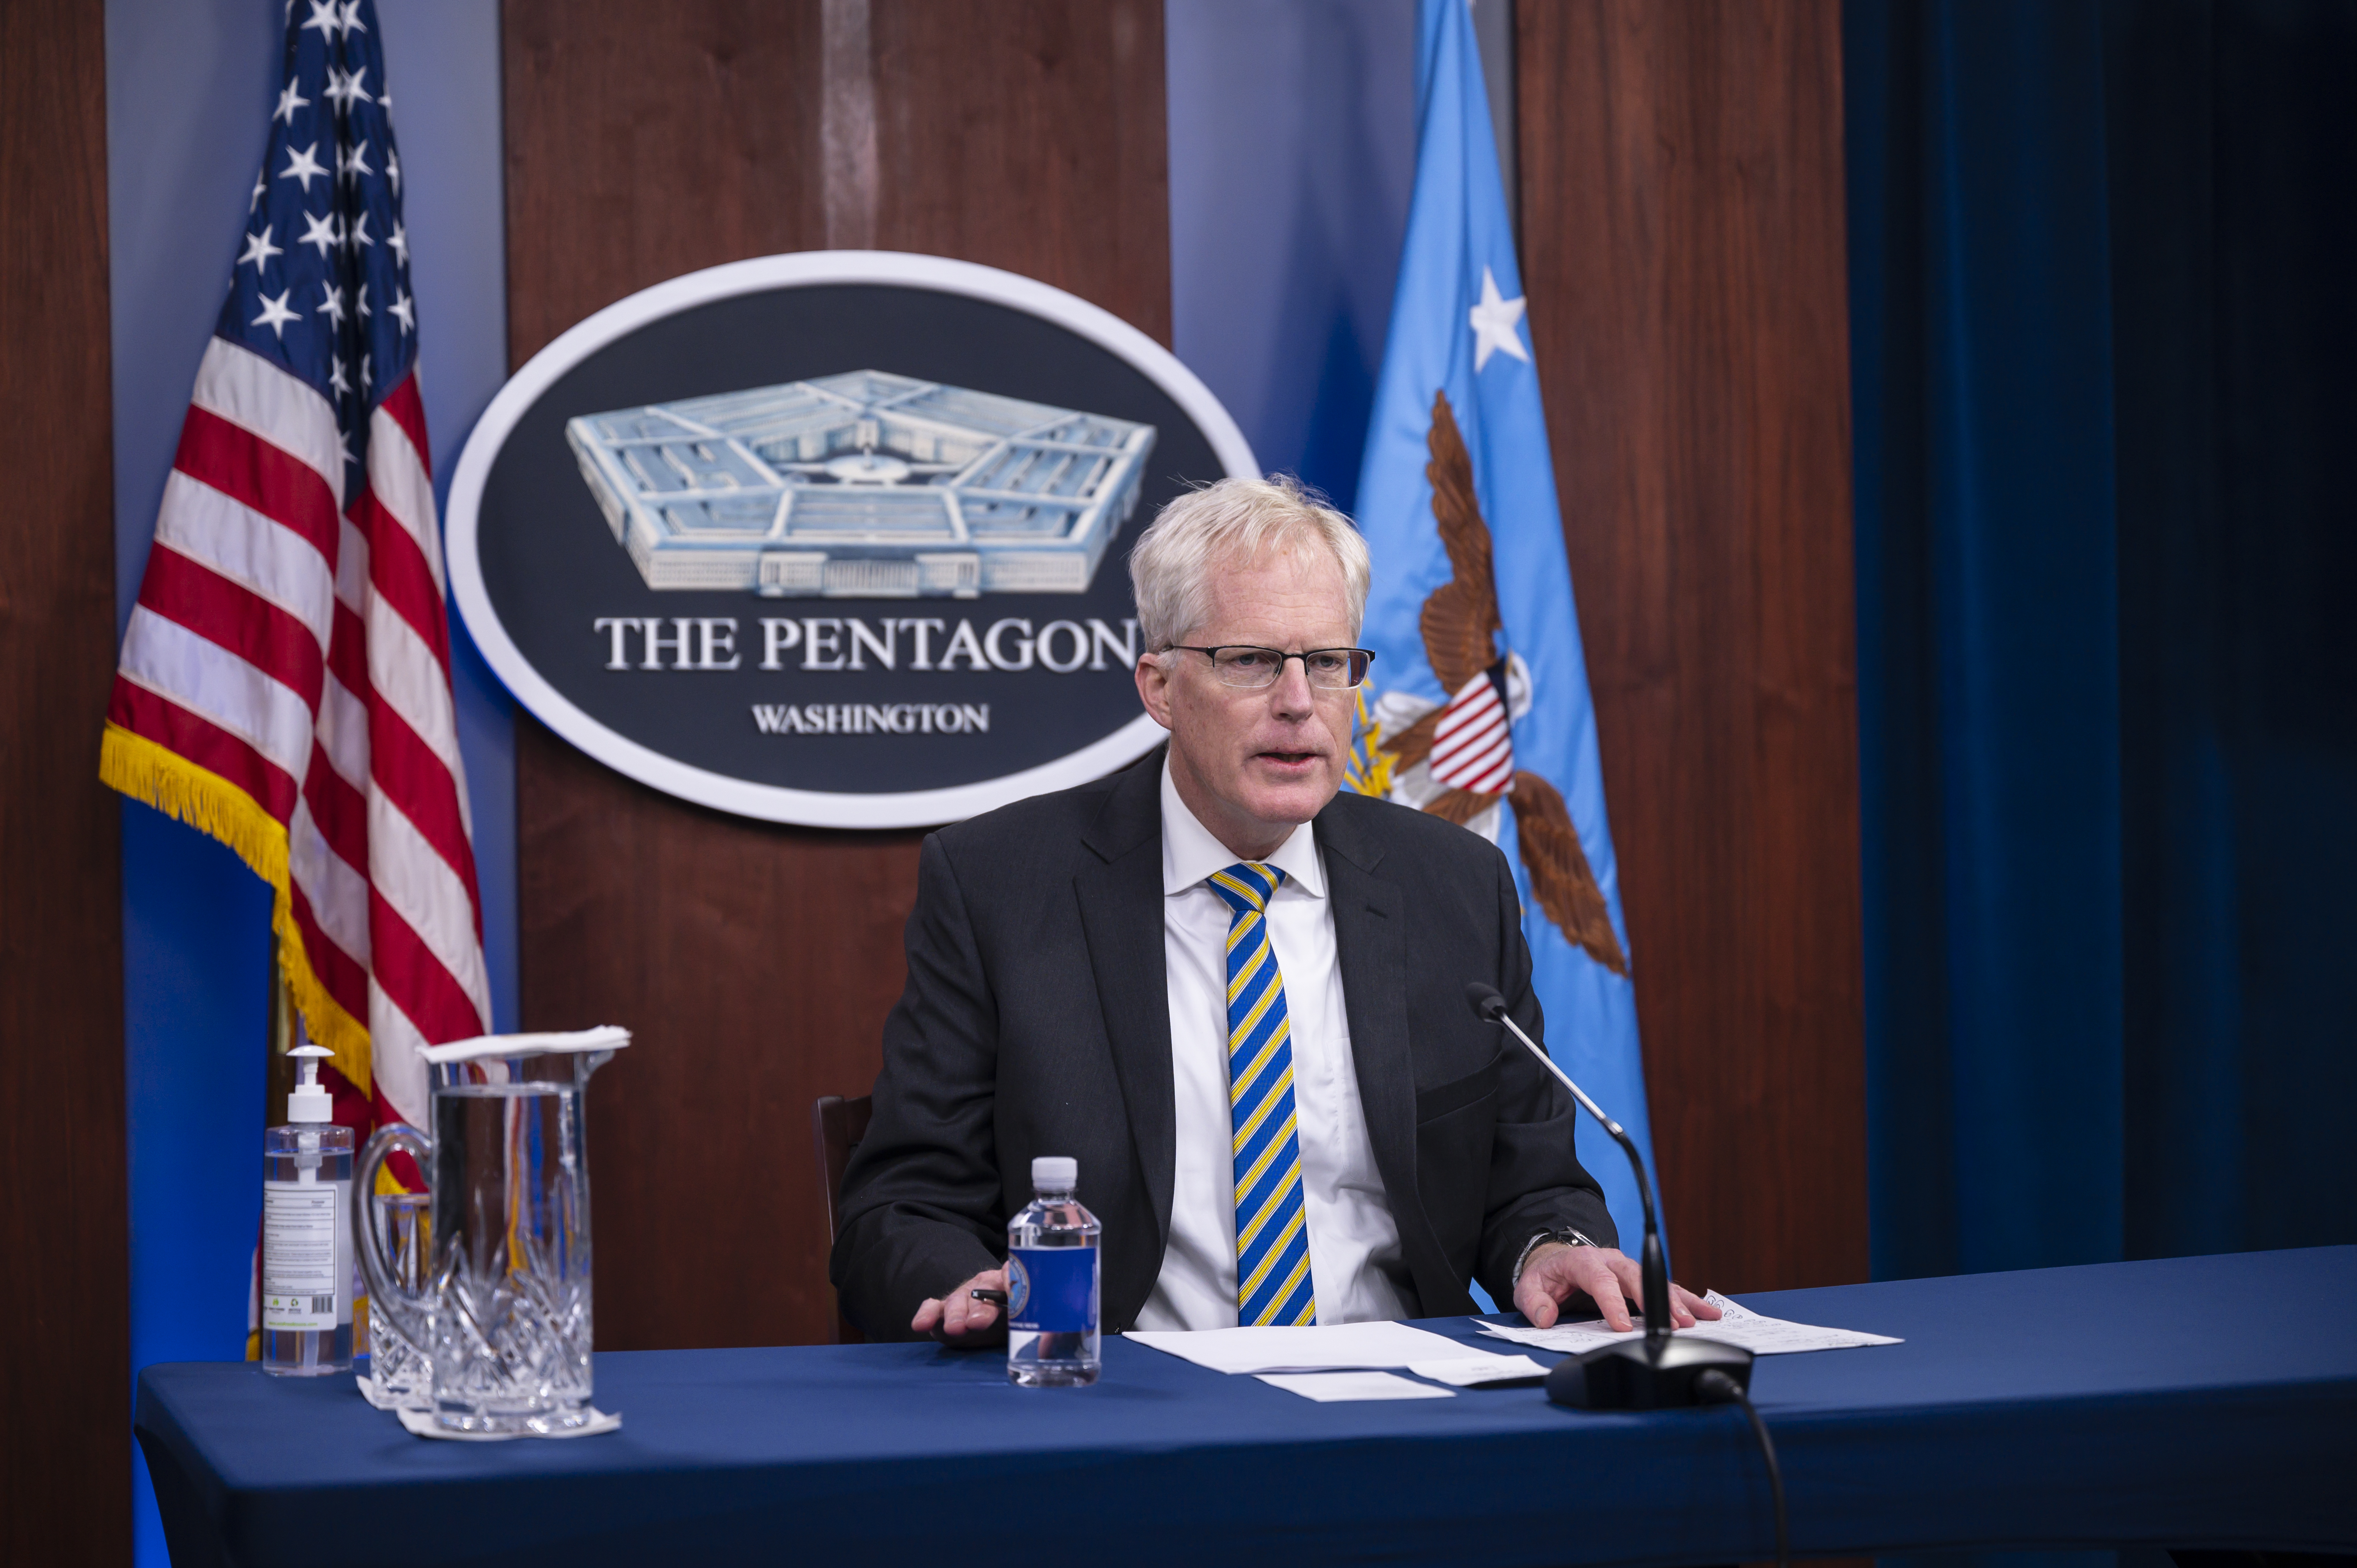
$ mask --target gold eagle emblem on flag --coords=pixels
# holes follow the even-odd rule
[[[1520,852],[1536,901],[1566,938],[1614,974],[1627,975],[1627,961],[1562,794],[1544,776],[1512,768],[1507,652],[1501,651],[1491,534],[1476,498],[1471,460],[1446,394],[1436,392],[1427,443],[1433,513],[1453,576],[1426,597],[1418,620],[1428,664],[1448,698],[1387,736],[1382,724],[1367,721],[1367,764],[1353,781],[1364,793],[1387,793],[1397,776],[1423,763],[1438,790],[1421,802],[1422,810],[1462,825],[1508,800],[1514,810]]]

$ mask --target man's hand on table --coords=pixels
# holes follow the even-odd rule
[[[1644,1311],[1640,1264],[1616,1249],[1547,1242],[1532,1251],[1515,1284],[1513,1305],[1538,1328],[1553,1326],[1558,1319],[1560,1304],[1583,1292],[1597,1303],[1607,1328],[1622,1332],[1634,1326],[1623,1295]],[[1673,1326],[1691,1327],[1697,1318],[1717,1319],[1721,1311],[1673,1283],[1670,1292]]]
[[[920,1305],[911,1321],[911,1329],[953,1348],[971,1348],[990,1343],[1003,1336],[1002,1309],[993,1303],[974,1299],[969,1293],[979,1288],[1004,1292],[1007,1287],[1006,1272],[1002,1268],[980,1273],[956,1286],[946,1298],[928,1298]]]

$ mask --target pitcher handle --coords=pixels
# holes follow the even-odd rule
[[[354,1209],[352,1229],[363,1276],[368,1286],[372,1316],[381,1313],[409,1345],[422,1347],[425,1344],[425,1325],[421,1297],[408,1295],[396,1283],[375,1223],[373,1198],[378,1173],[387,1156],[397,1148],[411,1155],[423,1169],[430,1169],[430,1143],[415,1129],[404,1123],[389,1123],[379,1128],[367,1144],[357,1167],[351,1187]]]

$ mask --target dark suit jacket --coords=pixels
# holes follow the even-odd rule
[[[1103,1222],[1103,1325],[1111,1332],[1129,1328],[1155,1288],[1170,1225],[1175,1162],[1174,1083],[1166,984],[1158,751],[1108,780],[1019,802],[928,836],[921,851],[919,897],[907,929],[908,983],[887,1024],[872,1122],[847,1169],[831,1273],[851,1318],[876,1338],[905,1338],[917,1305],[1004,1261],[1006,1221],[1030,1200],[1029,1161],[1043,1154],[1077,1157],[1080,1200]],[[1478,1021],[1464,996],[1469,980],[1496,984],[1526,1030],[1542,1037],[1514,883],[1501,853],[1469,831],[1396,804],[1344,792],[1318,815],[1351,1047],[1370,1138],[1423,1314],[1470,1313],[1469,1276],[1503,1302],[1512,1264],[1533,1234],[1567,1225],[1607,1245],[1616,1238],[1598,1187],[1574,1156],[1572,1100],[1501,1027]]]

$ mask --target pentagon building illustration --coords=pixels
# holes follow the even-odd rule
[[[748,589],[767,596],[898,597],[1083,592],[1137,501],[1155,427],[871,370],[572,418],[565,436],[612,530],[651,589]]]

